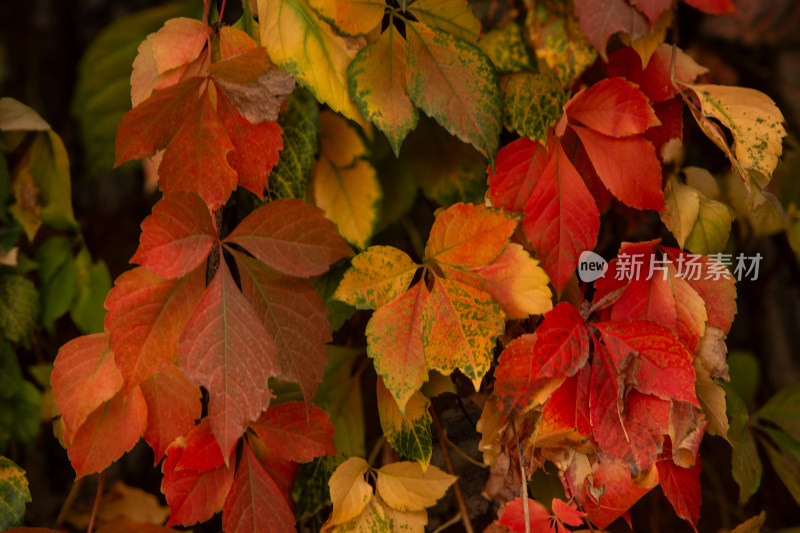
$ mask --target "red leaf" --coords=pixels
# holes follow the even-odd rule
[[[576,0],[574,3],[581,30],[588,39],[598,50],[602,58],[606,59],[606,46],[610,37],[620,31],[627,33],[633,40],[647,33],[650,29],[650,25],[646,17],[629,4],[627,0]]]
[[[542,409],[541,419],[537,428],[537,442],[539,446],[544,446],[543,442],[547,439],[553,438],[558,440],[576,431],[579,439],[583,440],[592,433],[589,410],[591,365],[582,367],[575,376],[566,379],[552,394]]]
[[[630,508],[656,484],[654,476],[650,474],[634,481],[629,470],[624,464],[603,456],[598,462],[592,473],[591,479],[587,479],[582,488],[582,506],[591,522],[601,529],[605,528],[617,518],[626,514]]]
[[[600,81],[571,99],[564,107],[564,111],[571,124],[577,122],[599,133],[614,137],[624,137],[643,133],[649,127],[658,125],[658,120],[645,95],[634,85],[620,78],[615,78]]]
[[[162,465],[162,471],[164,475],[162,479],[161,488],[170,507],[170,517],[166,525],[183,525],[187,526],[210,519],[216,512],[220,511],[233,483],[234,474],[233,467],[226,467],[223,460],[215,469],[202,473],[191,470],[177,470],[176,465],[180,462],[186,447],[186,443],[179,440],[170,445],[167,450],[167,455]]]
[[[254,193],[258,197],[262,199],[272,168],[278,163],[279,153],[283,146],[280,126],[276,122],[264,121],[258,124],[254,124],[243,118],[219,90],[218,95],[217,113],[221,122],[234,146],[234,150],[227,155],[228,162],[238,175],[239,185]]]
[[[700,481],[701,465],[699,455],[697,455],[694,465],[689,468],[683,468],[675,464],[672,453],[672,444],[668,436],[664,442],[664,449],[656,463],[660,484],[663,492],[672,505],[677,515],[690,523],[695,531],[699,515],[701,500],[701,492]]]
[[[125,114],[119,126],[116,141],[116,150],[115,167],[127,161],[151,156],[168,145],[180,127],[195,110],[205,80],[199,77],[192,77],[176,85],[155,92],[146,100]]]
[[[296,402],[290,402],[270,407],[251,427],[270,451],[278,455],[283,459],[301,463],[310,461],[314,458],[326,455],[336,455],[337,451],[333,441],[333,427],[329,421],[327,413],[314,405],[308,412],[304,403]]]
[[[319,208],[294,199],[275,201],[255,210],[242,221],[225,240],[239,245],[272,268],[286,274],[298,277],[305,277],[322,274],[335,262],[344,257],[350,256],[353,252],[339,235],[334,224],[327,219]]]
[[[493,205],[509,211],[522,212],[526,202],[532,193],[533,189],[547,162],[547,151],[544,146],[526,137],[511,142],[499,150],[497,154],[496,165],[493,171],[491,166],[487,169],[488,177],[489,192]]]
[[[175,365],[168,365],[159,372],[141,382],[140,387],[147,405],[147,427],[144,437],[155,453],[155,465],[159,462],[164,455],[169,444],[178,437],[189,433],[195,426],[195,420],[201,416],[201,393],[200,389],[188,381],[184,375],[182,370]]]
[[[560,142],[555,142],[546,166],[525,206],[526,217],[523,221],[524,232],[535,248],[541,258],[542,266],[547,273],[559,294],[574,272],[578,262],[578,256],[584,251],[593,249],[597,241],[600,222],[597,207],[583,181],[561,147]]]
[[[732,0],[683,0],[688,4],[704,12],[712,14],[723,14],[734,10],[734,5]]]
[[[169,279],[181,277],[198,267],[207,257],[217,238],[217,233],[208,208],[201,198],[193,193],[183,192],[166,193],[161,200],[154,206],[152,214],[143,221],[139,247],[130,262],[141,264],[160,277]]]
[[[554,498],[551,505],[553,513],[558,519],[567,524],[573,526],[579,526],[583,524],[583,519],[585,513],[569,505],[560,499]]]
[[[213,433],[212,434],[208,416],[205,417],[186,434],[184,449],[180,457],[174,465],[174,471],[189,470],[201,473],[216,469],[225,463],[225,459]]]
[[[556,533],[557,530],[553,524],[552,516],[545,506],[534,500],[528,498],[529,526],[531,533],[546,533],[551,532]],[[525,524],[524,503],[522,498],[516,498],[504,506],[502,514],[498,522],[514,532],[526,532]]]
[[[248,438],[248,442],[256,455],[261,465],[278,487],[287,503],[293,508],[292,489],[296,480],[299,469],[299,464],[283,457],[281,454],[274,452],[269,448],[258,438]]]
[[[250,302],[276,346],[280,364],[281,379],[298,383],[309,406],[323,377],[328,355],[326,343],[332,340],[331,331],[324,302],[314,288],[306,281],[278,274],[258,261],[240,253],[234,252],[244,296]]]
[[[663,161],[662,149],[666,142],[672,139],[683,140],[683,105],[680,97],[677,96],[670,99],[660,102],[653,103],[653,107],[657,117],[661,121],[661,125],[650,128],[642,135],[645,139],[652,143],[659,158],[659,160]]]
[[[229,533],[243,533],[247,532],[282,533],[295,530],[294,514],[278,487],[259,462],[249,445],[245,442],[241,461],[237,469],[233,484],[223,507],[223,529]]]
[[[589,356],[589,344],[588,333],[582,319],[573,305],[566,303],[561,303],[548,313],[534,335],[529,334],[521,336],[508,344],[501,356],[495,375],[495,393],[502,411],[506,415],[515,412],[522,413],[546,382],[553,378],[563,378],[575,375],[578,370],[586,364]]]
[[[670,8],[672,4],[672,0],[631,0],[631,4],[637,7],[642,13],[646,15],[654,28],[661,15],[665,11]]]
[[[68,455],[78,478],[104,470],[138,442],[145,430],[147,422],[147,410],[141,390],[137,386],[126,396],[121,390],[113,398],[96,409],[77,430],[67,448]]]
[[[211,209],[217,209],[223,205],[237,185],[237,174],[227,161],[227,154],[235,149],[214,108],[207,87],[199,102],[199,108],[188,114],[165,151],[159,167],[160,187],[163,192],[180,191],[189,191],[197,193]]]
[[[180,341],[180,361],[186,375],[194,384],[207,388],[209,395],[209,414],[212,430],[225,456],[231,451],[249,423],[256,418],[269,404],[271,396],[266,380],[278,373],[277,350],[256,313],[238,289],[224,261],[221,261],[217,272],[191,316]]]
[[[640,136],[633,136],[622,138],[613,138],[583,127],[573,126],[598,176],[615,197],[627,205],[639,209],[652,209],[661,212],[664,208],[661,167],[652,144]]]
[[[205,268],[200,268],[183,278],[176,280],[164,280],[142,267],[123,273],[118,279],[106,298],[105,306],[108,310],[105,319],[105,326],[109,333],[115,360],[125,379],[126,389],[130,390],[142,381],[178,359],[178,341],[205,287]]]
[[[123,383],[123,378],[114,361],[114,355],[109,348],[109,335],[105,333],[81,336],[69,342],[62,347],[56,357],[51,377],[52,391],[54,399],[60,410],[65,428],[65,437],[67,442],[72,441],[72,436],[84,423],[89,415],[121,390]]]
[[[593,325],[600,333],[617,372],[625,376],[628,383],[642,393],[654,395],[664,400],[680,400],[698,406],[694,385],[695,375],[692,363],[692,357],[671,330],[659,324],[643,320],[628,320],[598,323]]]

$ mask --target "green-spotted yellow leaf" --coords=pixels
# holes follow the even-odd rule
[[[293,74],[300,83],[309,89],[320,102],[328,104],[331,108],[356,121],[361,120],[358,110],[350,99],[347,84],[347,67],[363,44],[363,40],[347,39],[336,34],[328,23],[320,19],[305,0],[258,0],[258,8],[261,43],[267,50],[272,61],[280,68]]]
[[[485,34],[477,44],[490,59],[499,73],[530,71],[535,71],[536,67],[529,54],[524,41],[520,27],[516,22],[512,20],[500,28],[493,29]]]
[[[386,304],[406,291],[410,284],[419,266],[404,252],[395,248],[387,246],[373,246],[353,258],[351,267],[345,274],[335,293],[334,297],[347,303],[359,309],[376,309]]]
[[[365,119],[376,125],[387,137],[396,155],[399,155],[400,147],[407,134],[416,127],[418,120],[418,112],[406,94],[406,41],[391,24],[378,39],[360,51],[348,68],[349,89],[351,97],[355,102]]]
[[[448,488],[456,481],[456,477],[446,473],[434,466],[430,466],[424,473],[419,463],[413,462],[397,462],[385,465],[377,471],[377,495],[392,508],[402,511],[421,511],[428,507],[435,505],[438,500],[443,497]]]
[[[431,458],[432,448],[432,436],[431,429],[432,417],[428,410],[430,403],[419,391],[415,392],[406,404],[405,413],[400,411],[395,400],[379,378],[377,382],[377,391],[376,396],[379,417],[384,436],[391,446],[402,456],[418,462],[422,468],[423,472],[427,470]]]
[[[407,92],[412,102],[456,136],[474,146],[488,159],[493,160],[499,143],[502,113],[502,101],[495,70],[491,62],[477,46],[439,30],[429,28],[419,23],[409,22],[406,26],[406,37],[408,45],[408,56],[406,76]]]
[[[27,480],[25,476],[25,471],[9,459],[0,456],[0,529],[5,530],[14,526],[22,526],[26,503],[32,501]]]
[[[27,345],[37,324],[40,310],[39,294],[33,282],[22,276],[15,274],[5,274],[0,277],[0,334],[4,338],[15,343],[21,342]]]
[[[548,131],[562,115],[562,107],[567,99],[560,82],[553,74],[514,73],[510,75],[503,84],[504,112],[504,124],[507,129],[514,131],[521,135],[543,143],[546,141]]]
[[[505,324],[504,315],[500,307],[489,294],[457,281],[437,278],[422,316],[423,329],[422,334],[425,358],[428,369],[435,370],[447,375],[457,368],[472,381],[477,391],[480,387],[481,381],[491,365],[496,337],[503,331]]]
[[[595,62],[598,53],[585,36],[572,9],[572,3],[562,3],[538,2],[528,11],[526,21],[527,41],[531,43],[539,60],[543,62],[554,71],[565,86],[569,86],[575,78],[582,74],[585,69]]]

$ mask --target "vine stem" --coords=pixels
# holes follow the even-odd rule
[[[76,499],[79,494],[85,478],[78,478],[73,484],[57,516],[55,523],[55,528],[60,528],[64,522]]]
[[[439,440],[442,451],[443,457],[448,473],[455,476],[453,465],[449,450],[447,443],[448,441],[444,427],[441,424],[437,413],[432,404],[430,410],[433,420],[433,424]],[[469,512],[458,483],[457,479],[453,486],[464,529],[466,533],[475,533],[469,517]]]
[[[87,533],[92,533],[94,524],[103,490],[105,474],[102,471],[98,476],[98,483],[96,495],[87,529]]]
[[[510,423],[515,439],[516,446],[520,468],[521,480],[521,489],[524,515],[525,529],[525,533],[530,533],[530,525],[527,486],[527,482],[525,474],[525,471],[522,454],[515,426],[513,419],[511,419]]]

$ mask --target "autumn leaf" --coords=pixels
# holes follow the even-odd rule
[[[360,158],[367,156],[367,148],[362,136],[352,123],[341,116],[328,110],[320,112],[320,121],[321,129],[319,137],[320,153],[330,161],[334,167],[350,167]]]
[[[359,309],[376,309],[385,305],[406,291],[419,267],[405,252],[389,246],[372,246],[352,259],[351,266],[346,272],[335,293],[334,297]]]
[[[384,132],[398,158],[402,143],[408,133],[416,128],[418,120],[418,112],[406,93],[406,43],[404,38],[392,24],[374,41],[359,52],[350,64],[347,71],[350,95],[364,117]],[[386,5],[381,1],[381,6]]]
[[[322,529],[346,522],[360,515],[373,496],[373,488],[364,480],[364,474],[368,471],[369,467],[366,461],[358,457],[351,457],[337,468],[331,477],[329,483],[331,498],[333,505],[333,510],[331,515],[324,525]]]
[[[477,44],[492,62],[497,70],[498,74],[520,72],[529,72],[535,70],[534,63],[529,53],[519,24],[513,20],[499,27],[493,28],[483,34]]]
[[[408,55],[406,73],[406,85],[407,93],[412,102],[458,138],[471,144],[488,159],[493,160],[498,145],[501,126],[502,103],[495,72],[489,60],[477,47],[441,31],[410,21],[406,26],[406,37],[408,44]]]
[[[269,191],[272,197],[281,198],[303,198],[310,176],[310,172],[317,148],[317,136],[319,129],[319,107],[314,97],[302,88],[297,88],[287,100],[286,107],[277,118],[283,132],[283,148],[280,152],[278,164],[274,167],[268,181]]]
[[[270,267],[278,271],[292,276],[303,277],[322,274],[336,261],[351,254],[351,250],[338,234],[332,223],[324,217],[320,210],[299,200],[288,199],[269,203],[251,212],[223,241],[239,245]]]
[[[25,471],[8,458],[0,456],[0,502],[2,506],[0,512],[0,528],[12,531],[18,529],[12,526],[22,525],[25,512],[26,503],[32,502]]]
[[[456,481],[456,477],[448,474],[434,466],[430,466],[423,472],[421,465],[416,462],[398,462],[385,465],[377,470],[377,481],[376,485],[377,495],[391,507],[401,511],[421,511],[428,507],[435,505],[438,500],[443,497],[447,489]]]
[[[278,358],[274,342],[252,307],[238,289],[225,263],[221,261],[219,269],[194,310],[182,335],[179,345],[181,366],[189,380],[209,391],[209,414],[212,430],[226,458],[251,420],[255,420],[268,405],[272,395],[267,386],[267,379],[279,373]]]
[[[350,99],[348,90],[347,67],[364,43],[357,40],[341,37],[334,32],[329,24],[320,19],[304,0],[281,0],[277,2],[258,0],[259,25],[262,45],[268,50],[271,59],[278,67],[294,74],[298,81],[312,92],[319,102],[328,104],[332,109],[357,122],[362,119],[356,106]]]
[[[488,175],[489,195],[494,206],[513,212],[522,212],[528,199],[533,191],[538,178],[542,173],[548,160],[546,146],[526,138],[520,138],[504,146],[498,151],[496,164],[493,170],[490,166],[487,170]]]
[[[656,468],[651,469],[639,478],[633,476],[625,464],[607,457],[602,457],[592,472],[591,479],[586,480],[581,489],[582,506],[589,520],[599,528],[604,529],[619,517],[624,515],[633,505],[658,483]]]
[[[279,455],[282,459],[300,463],[304,463],[327,454],[336,455],[336,448],[333,442],[333,429],[325,412],[318,407],[312,406],[309,411],[304,403],[296,402],[288,402],[282,404],[271,406],[257,421],[253,422],[250,426],[270,451]]]
[[[237,468],[230,491],[223,506],[223,527],[225,531],[236,532],[262,531],[267,532],[281,532],[293,529],[295,522],[294,515],[288,503],[275,482],[258,460],[250,446],[245,443],[241,460]]]
[[[141,266],[121,274],[106,299],[106,328],[109,332],[111,348],[114,352],[114,359],[122,374],[128,391],[163,368],[179,359],[178,342],[205,288],[205,268],[199,268],[180,279],[165,281]]]
[[[701,496],[700,487],[700,480],[701,464],[698,456],[693,467],[683,468],[675,464],[672,458],[672,443],[667,439],[664,446],[664,450],[656,463],[660,485],[665,495],[672,505],[677,515],[690,523],[695,531],[699,514]]]
[[[419,391],[415,392],[406,404],[405,413],[401,412],[395,400],[383,383],[382,379],[378,379],[377,385],[376,398],[381,427],[388,443],[402,456],[417,461],[425,472],[429,465],[432,452],[432,436],[431,429],[432,417],[428,411],[430,403]]]
[[[589,0],[575,3],[575,9],[581,29],[585,35],[596,48],[604,60],[606,59],[606,46],[610,37],[619,32],[623,32],[629,35],[631,39],[635,39],[647,33],[650,28],[650,24],[645,16],[634,7],[626,0]]]
[[[581,30],[581,26],[575,15],[574,2],[563,5],[538,3],[530,7],[525,25],[527,42],[534,48],[537,58],[556,73],[563,86],[567,87],[590,66],[597,60],[597,53]]]
[[[546,142],[548,129],[554,125],[562,113],[561,109],[567,99],[560,82],[554,75],[526,73],[513,73],[501,83],[503,93],[504,105],[503,123],[506,128],[534,141]]]
[[[411,13],[424,24],[431,28],[441,30],[470,43],[475,43],[481,30],[480,23],[473,14],[466,0],[446,0],[442,1],[430,0],[418,0],[409,6]]]

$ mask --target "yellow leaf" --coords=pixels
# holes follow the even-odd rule
[[[498,258],[488,265],[470,270],[446,269],[446,275],[472,286],[491,295],[500,305],[508,319],[521,319],[533,314],[543,314],[552,309],[552,294],[548,285],[549,279],[537,260],[533,258],[518,244],[510,243]]]
[[[432,452],[432,436],[431,429],[432,417],[428,410],[431,402],[418,391],[414,392],[405,407],[405,413],[401,412],[391,394],[385,386],[383,380],[378,378],[376,396],[379,417],[384,436],[391,446],[402,456],[418,462],[424,472],[428,469]]]
[[[328,527],[347,522],[360,515],[373,497],[372,486],[367,483],[364,476],[369,467],[365,460],[359,457],[351,457],[336,469],[329,480],[329,485],[333,509],[332,513],[324,527]]]
[[[480,23],[473,13],[465,0],[417,0],[408,7],[412,14],[429,27],[439,29],[463,40],[474,44],[477,40],[481,29]]]
[[[327,110],[320,113],[321,132],[319,138],[321,154],[329,159],[334,166],[341,167],[351,166],[356,159],[366,154],[366,146],[356,130],[341,116]]]
[[[390,523],[390,527],[389,531],[392,533],[424,533],[428,520],[427,511],[400,511],[391,507],[376,497],[375,499],[377,503],[382,509]]]
[[[654,28],[637,39],[630,41],[630,36],[626,34],[620,34],[621,40],[630,46],[639,56],[641,60],[643,70],[646,69],[652,56],[658,48],[660,44],[664,42],[667,30],[671,25],[674,17],[673,10],[665,10],[659,18]]]
[[[693,114],[703,130],[729,157],[734,167],[748,188],[753,181],[762,188],[768,183],[782,153],[782,140],[786,133],[782,123],[784,119],[780,111],[769,97],[758,91],[750,88],[710,85],[691,85],[685,85],[698,97],[700,117],[695,107]],[[734,141],[733,150],[730,149],[724,136],[707,121],[709,117],[717,120],[731,131]]]
[[[359,309],[376,309],[386,304],[403,293],[407,290],[419,266],[405,253],[395,248],[387,246],[373,246],[353,258],[351,266],[346,272],[335,293],[334,297]]]
[[[396,155],[399,155],[400,147],[407,134],[415,128],[418,122],[418,113],[406,94],[406,41],[391,24],[378,39],[359,52],[348,68],[350,94],[365,118],[374,124],[385,133]]]
[[[496,338],[504,329],[505,323],[503,313],[498,304],[486,293],[454,280],[437,278],[422,316],[423,330],[422,334],[425,358],[428,369],[435,370],[447,375],[457,368],[473,382],[475,390],[479,390],[482,379],[491,365]]]
[[[337,35],[327,23],[320,19],[304,0],[258,0],[259,25],[262,45],[267,49],[270,57],[277,66],[295,75],[296,79],[310,90],[320,102],[328,104],[330,108],[357,122],[364,120],[349,96],[346,71],[349,64],[365,43],[363,39],[349,39]]]
[[[45,121],[31,108],[12,98],[4,97],[0,99],[0,130],[5,131],[44,131],[50,129],[50,125]]]
[[[411,101],[450,132],[462,140],[471,144],[488,159],[493,160],[499,143],[502,115],[502,102],[495,69],[491,62],[481,50],[474,45],[439,30],[433,29],[418,23],[408,22],[406,26],[406,36],[408,47],[406,86]]]
[[[402,512],[394,509],[374,496],[360,515],[345,523],[338,525],[332,529],[323,530],[332,533],[423,533],[427,520],[427,511],[409,512]]]
[[[377,27],[381,22],[387,6],[384,0],[309,0],[310,5],[319,13],[321,17],[332,24],[342,33],[350,36],[367,34]]]
[[[759,515],[753,517],[742,523],[732,530],[730,533],[760,533],[765,521],[766,517],[766,512],[762,511]]]
[[[499,73],[504,73],[529,71],[535,71],[536,67],[529,54],[519,25],[512,19],[502,27],[495,28],[483,35],[477,44],[490,59]]]
[[[315,165],[312,172],[312,186],[315,202],[325,213],[327,218],[336,224],[341,235],[351,243],[360,248],[365,248],[372,235],[379,216],[378,208],[381,197],[381,192],[374,168],[367,161],[359,159],[351,168],[337,168],[326,157],[322,157]]]
[[[424,474],[420,465],[415,462],[398,462],[385,465],[377,471],[377,495],[391,507],[400,511],[421,511],[428,507],[435,505],[437,500],[443,497],[448,488],[456,481],[456,477],[448,474],[431,465]]]
[[[691,232],[699,213],[700,203],[700,193],[695,189],[680,182],[676,177],[672,175],[667,182],[664,192],[664,210],[660,215],[662,221],[675,237],[679,247],[683,249],[686,239]]]
[[[727,435],[729,428],[728,418],[726,414],[726,396],[724,388],[723,388],[712,380],[707,369],[701,363],[699,359],[695,359],[694,365],[696,376],[696,394],[702,410],[705,416],[708,421],[708,425],[706,430],[709,434],[719,436],[727,440]]]
[[[502,210],[460,203],[450,207],[436,217],[425,251],[425,259],[435,261],[441,264],[465,268],[475,268],[487,265],[498,257],[506,246],[517,225],[518,217]]]

